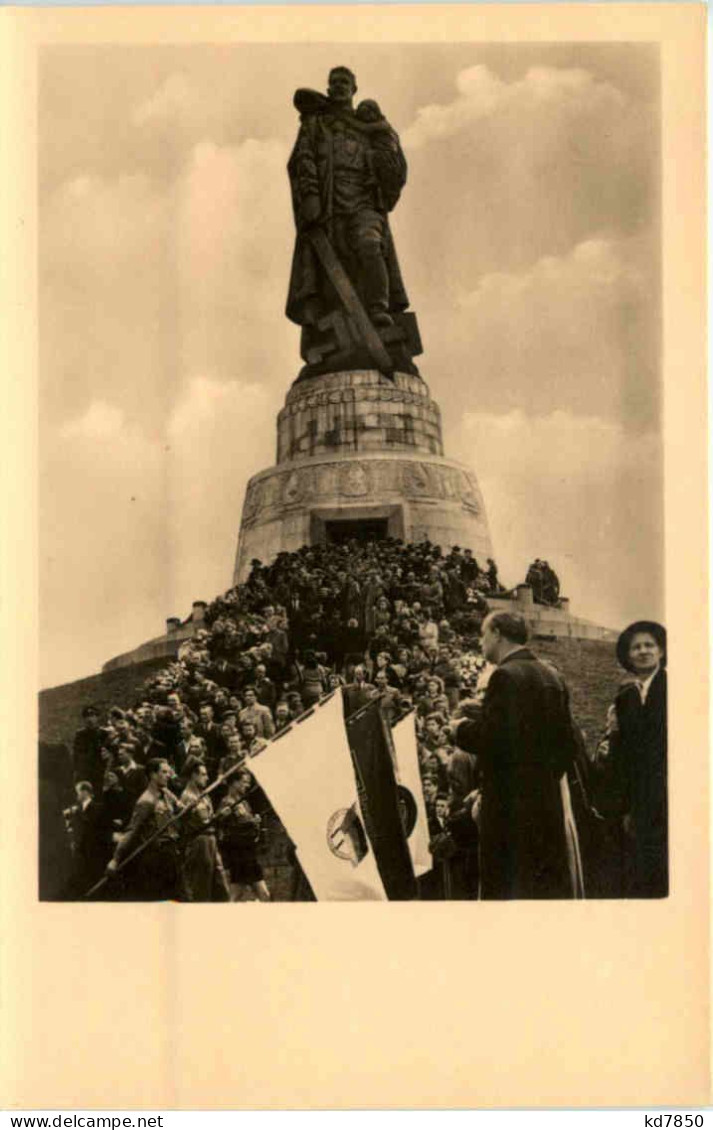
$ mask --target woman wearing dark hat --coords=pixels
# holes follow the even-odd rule
[[[618,661],[635,678],[620,689],[616,697],[610,727],[609,756],[626,842],[626,868],[624,894],[630,897],[651,898],[668,896],[667,724],[666,631],[659,623],[648,621],[637,621],[626,628],[619,638],[616,650]]]

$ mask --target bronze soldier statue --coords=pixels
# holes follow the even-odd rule
[[[388,220],[406,181],[407,168],[398,137],[373,100],[365,100],[355,108],[356,78],[350,69],[340,66],[330,70],[327,96],[308,89],[297,90],[293,101],[301,116],[300,130],[288,166],[297,233],[286,310],[288,318],[303,327],[301,352],[306,364],[302,377],[346,367],[377,367],[388,375],[396,368],[416,373],[411,358],[421,350],[414,314],[405,314],[409,303],[401,275]]]

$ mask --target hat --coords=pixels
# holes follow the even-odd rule
[[[652,636],[663,653],[661,665],[665,667],[666,659],[666,629],[657,622],[643,620],[632,623],[622,632],[617,641],[616,648],[616,655],[619,663],[627,672],[632,670],[629,660],[629,651],[633,637],[639,633],[647,633]]]
[[[91,705],[87,705],[82,708],[81,713],[81,717],[86,718],[92,716],[99,717],[99,711],[96,706]]]

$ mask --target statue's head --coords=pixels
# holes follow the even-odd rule
[[[350,69],[344,66],[337,66],[330,70],[328,78],[328,94],[331,101],[340,104],[348,104],[357,90],[356,77]]]
[[[383,116],[379,104],[375,101],[371,99],[364,99],[359,104],[356,110],[356,117],[360,120],[367,123],[374,123],[382,120]]]

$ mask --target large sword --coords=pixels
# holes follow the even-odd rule
[[[336,254],[323,228],[315,226],[308,230],[307,234],[327,276],[334,287],[348,315],[352,318],[360,332],[374,361],[381,372],[392,379],[395,365],[370,319],[348,275]]]

